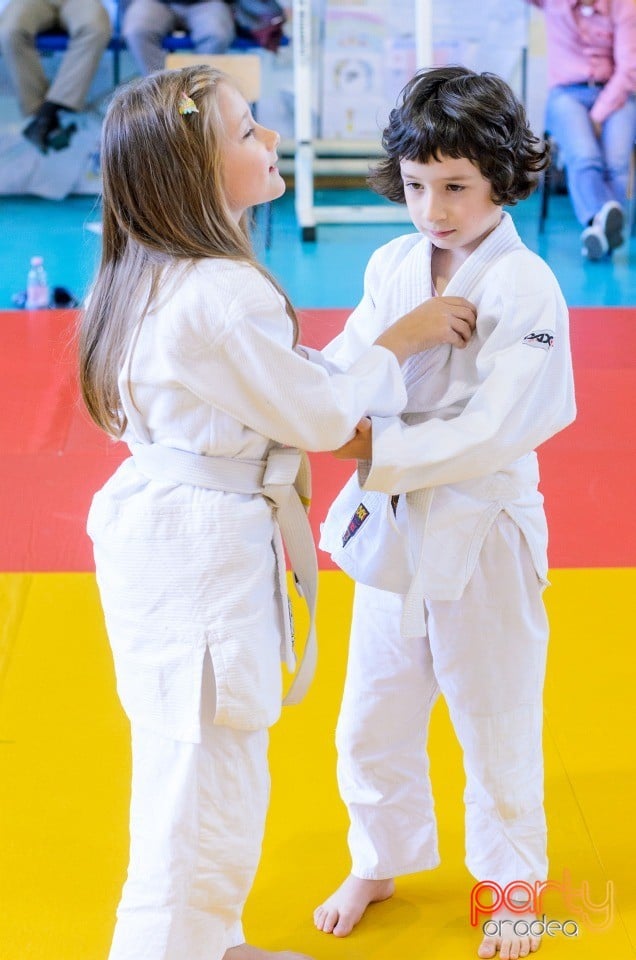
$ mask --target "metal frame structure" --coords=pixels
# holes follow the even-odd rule
[[[409,220],[406,209],[397,205],[345,205],[315,206],[314,201],[314,174],[322,169],[333,174],[366,174],[365,161],[381,154],[380,143],[371,141],[317,140],[313,137],[312,120],[313,61],[312,36],[313,31],[311,0],[293,0],[292,43],[294,63],[295,143],[295,158],[294,162],[296,215],[303,241],[315,241],[318,223],[361,223],[404,222]],[[417,67],[432,63],[432,0],[414,0],[416,48]],[[320,154],[330,159],[321,161]]]

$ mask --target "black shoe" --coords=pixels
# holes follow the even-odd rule
[[[52,130],[49,133],[46,141],[48,146],[57,151],[63,150],[69,146],[73,134],[77,131],[77,127],[74,122],[65,127],[58,125]]]
[[[64,287],[57,286],[53,288],[52,295],[52,301],[54,307],[61,308],[74,308],[79,306],[79,299]]]
[[[42,154],[46,155],[49,145],[48,140],[49,134],[57,127],[57,122],[55,118],[38,115],[28,124],[22,132],[24,137],[32,143]]]

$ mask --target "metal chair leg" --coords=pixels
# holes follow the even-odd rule
[[[629,236],[636,234],[636,144],[635,142],[632,152],[628,185],[627,198],[628,234]]]

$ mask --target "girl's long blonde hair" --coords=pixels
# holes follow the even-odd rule
[[[211,257],[247,261],[268,278],[284,297],[297,333],[297,324],[293,307],[275,279],[255,260],[245,217],[238,225],[230,214],[223,187],[219,144],[224,134],[217,96],[219,84],[233,82],[220,71],[201,65],[174,71],[164,71],[136,81],[118,90],[110,105],[103,124],[101,151],[103,186],[103,242],[100,266],[79,329],[79,364],[81,393],[91,418],[109,434],[120,438],[127,426],[118,391],[118,376],[133,336],[158,292],[159,278],[166,265],[182,263],[185,268],[193,261]],[[178,108],[184,95],[193,99],[198,111],[182,115]],[[140,313],[139,298],[146,298]]]

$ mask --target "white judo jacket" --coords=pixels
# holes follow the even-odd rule
[[[411,358],[403,368],[409,398],[401,417],[373,417],[373,460],[361,464],[332,506],[322,528],[321,545],[346,572],[362,583],[411,596],[401,628],[407,636],[425,633],[422,598],[447,601],[459,599],[474,568],[483,541],[497,513],[504,509],[524,532],[538,576],[545,581],[547,573],[547,532],[535,448],[573,420],[575,408],[567,308],[556,280],[546,263],[524,246],[509,214],[504,213],[500,224],[469,257],[452,278],[443,295],[465,297],[477,308],[477,327],[469,344],[462,350],[443,345]],[[431,295],[431,243],[418,233],[396,239],[373,253],[366,270],[363,297],[341,334],[323,352],[324,359],[342,369],[356,361],[385,327]]]
[[[270,504],[260,495],[240,494],[145,477],[129,457],[93,499],[87,528],[94,542],[97,577],[114,659],[119,697],[132,722],[177,740],[199,742],[201,677],[205,652],[211,654],[216,686],[216,723],[240,729],[258,729],[272,724],[280,713],[282,680],[280,665],[284,633],[280,603],[276,598],[276,523]],[[399,413],[407,398],[396,356],[378,345],[362,351],[347,373],[331,374],[292,348],[293,330],[281,296],[260,273],[245,263],[210,259],[166,275],[158,301],[144,319],[120,380],[120,394],[129,425],[125,439],[130,445],[149,442],[210,457],[263,460],[274,444],[309,450],[330,450],[350,439],[357,421],[367,412],[385,417]]]

